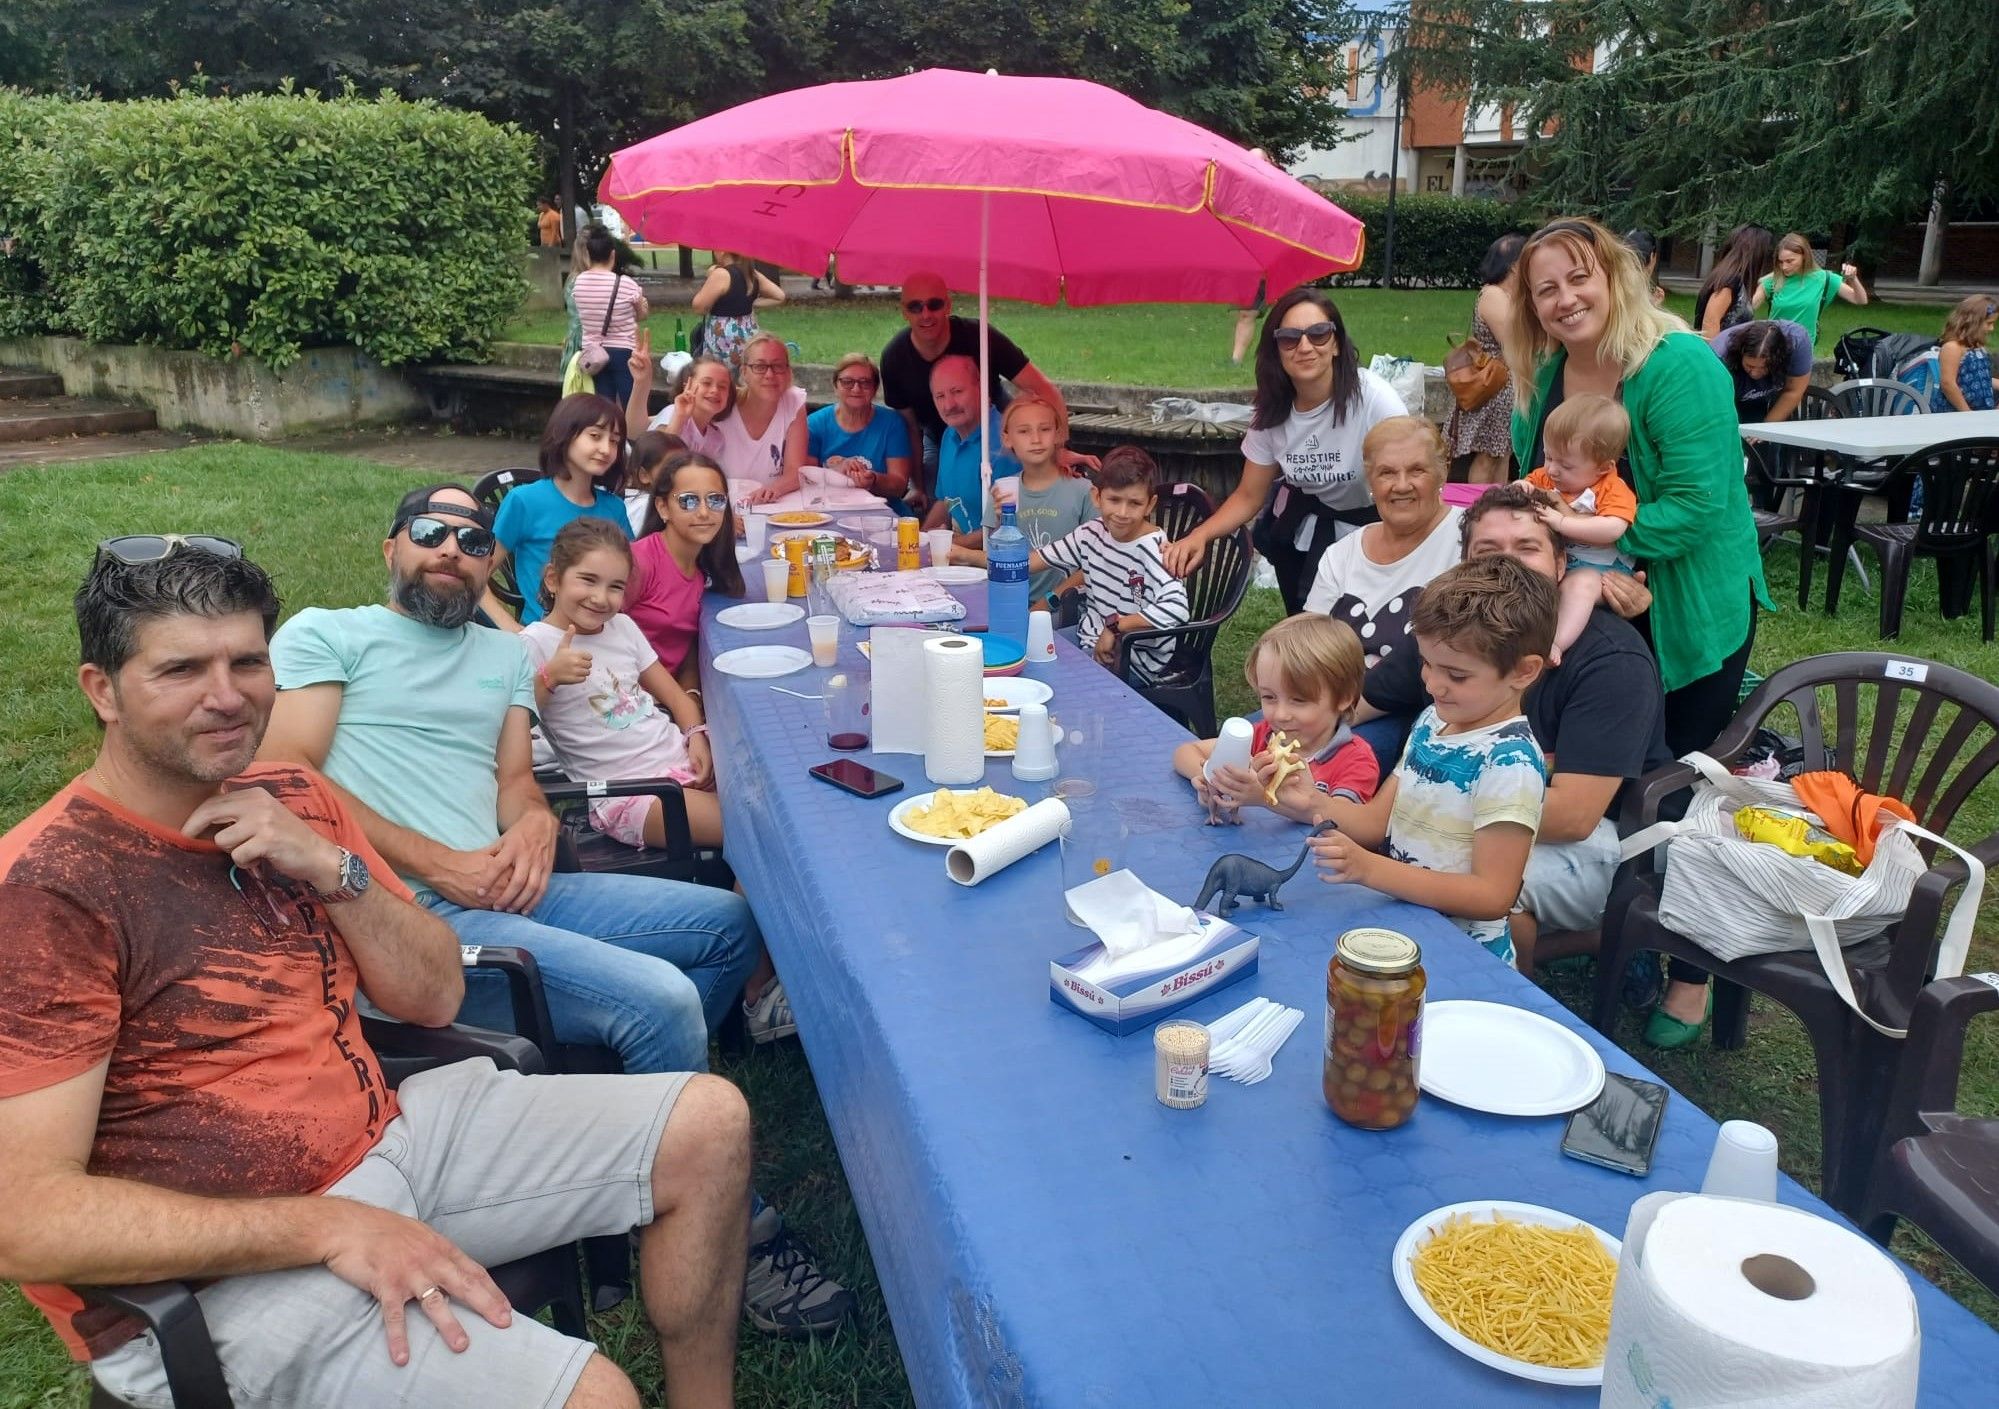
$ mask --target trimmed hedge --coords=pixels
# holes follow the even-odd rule
[[[63,332],[106,343],[142,343],[197,350],[218,358],[252,355],[281,370],[307,347],[353,345],[387,366],[437,358],[476,359],[520,304],[526,289],[517,261],[534,171],[531,142],[515,129],[428,103],[284,93],[228,99],[188,96],[130,103],[60,102],[0,93],[0,139],[18,159],[0,181],[0,219],[16,220],[18,277],[44,287],[33,331]]]
[[[1396,198],[1395,271],[1397,286],[1470,288],[1477,286],[1476,269],[1492,241],[1508,232],[1530,233],[1539,223],[1519,204],[1480,198],[1401,194]],[[1367,241],[1363,264],[1356,272],[1334,276],[1329,282],[1337,286],[1376,286],[1381,282],[1386,240],[1387,195],[1336,190],[1328,198],[1366,225]]]
[[[52,329],[49,295],[38,262],[30,253],[34,247],[41,163],[60,116],[71,106],[56,99],[32,96],[8,89],[0,89],[0,240],[12,239],[12,255],[0,253],[0,338],[35,335]]]

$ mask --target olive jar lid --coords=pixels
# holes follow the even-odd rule
[[[1394,975],[1409,972],[1421,963],[1421,951],[1415,941],[1397,932],[1381,928],[1364,928],[1344,932],[1337,941],[1335,957],[1341,965],[1360,972],[1378,975]]]

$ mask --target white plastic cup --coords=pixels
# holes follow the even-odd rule
[[[814,666],[830,667],[836,663],[838,650],[840,617],[833,615],[819,615],[806,618]]]
[[[926,531],[924,535],[928,551],[930,565],[934,567],[948,566],[953,534],[949,528]]]
[[[753,554],[762,554],[767,546],[769,523],[767,516],[756,513],[750,513],[743,518],[746,544]]]
[[[1045,781],[1053,778],[1057,771],[1054,741],[1054,729],[1044,704],[1032,703],[1021,706],[1018,715],[1018,730],[1011,770],[1014,777],[1022,781]]]
[[[1778,1165],[1776,1136],[1767,1128],[1749,1121],[1731,1120],[1721,1124],[1700,1193],[1707,1195],[1770,1202],[1775,1202]]]
[[[1224,721],[1204,770],[1204,776],[1211,781],[1216,771],[1226,766],[1248,771],[1251,766],[1254,728],[1248,720],[1238,717],[1231,717]]]
[[[788,600],[789,563],[782,558],[774,559],[766,558],[762,564],[766,600],[775,603],[782,603]]]
[[[1056,657],[1051,613],[1045,609],[1036,609],[1029,613],[1026,652],[1026,659],[1031,663],[1044,663],[1053,661]]]

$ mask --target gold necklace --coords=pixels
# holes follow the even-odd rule
[[[94,765],[90,771],[95,780],[97,790],[119,806],[130,810],[128,806],[111,785],[100,767]]]

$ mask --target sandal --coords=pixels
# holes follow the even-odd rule
[[[1705,1012],[1700,1021],[1691,1023],[1678,1019],[1666,1011],[1662,1005],[1653,1007],[1642,1038],[1647,1046],[1662,1050],[1677,1050],[1695,1043],[1712,1015],[1714,996],[1710,983]]]

